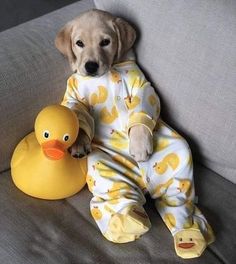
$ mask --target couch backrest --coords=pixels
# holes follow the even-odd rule
[[[166,121],[183,133],[189,140],[193,149],[198,152],[202,163],[231,181],[236,182],[236,1],[232,0],[224,1],[206,0],[150,0],[146,1],[140,0],[95,0],[95,7],[109,11],[130,21],[136,25],[140,33],[140,37],[137,43],[136,50],[138,61],[157,89],[162,101],[162,113]]]
[[[33,130],[34,121],[38,112],[47,105],[60,102],[66,89],[66,81],[70,74],[72,73],[68,63],[57,50],[54,45],[54,41],[56,34],[65,23],[77,16],[81,12],[94,7],[93,0],[88,0],[76,3],[39,18],[10,29],[0,33],[0,129],[1,133],[0,148],[0,171],[8,169],[12,153],[17,143],[27,134]]]

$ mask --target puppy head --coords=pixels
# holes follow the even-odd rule
[[[124,20],[120,18],[117,18],[106,12],[99,10],[92,10],[82,14],[82,15],[67,23],[58,33],[55,40],[55,44],[59,51],[67,57],[71,66],[73,71],[77,71],[80,74],[86,76],[86,75],[99,76],[104,74],[111,66],[115,62],[119,62],[121,59],[133,45],[136,38],[136,33],[132,26]]]

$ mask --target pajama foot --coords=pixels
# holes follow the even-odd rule
[[[121,213],[117,213],[112,216],[109,223],[108,228],[108,229],[104,235],[108,240],[113,242],[116,243],[125,243],[133,241],[137,239],[142,235],[148,231],[150,229],[151,225],[150,221],[146,213],[142,207],[136,206],[130,206],[132,207],[125,208]]]
[[[180,231],[174,235],[174,241],[176,253],[180,257],[185,259],[194,258],[201,256],[207,245],[207,243],[204,237],[200,231],[200,230],[199,230],[191,228]]]
[[[205,237],[207,244],[208,245],[209,245],[215,241],[215,236],[213,231],[210,225],[207,223],[207,232],[205,236]]]

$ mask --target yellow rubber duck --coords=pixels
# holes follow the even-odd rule
[[[26,136],[17,146],[13,154],[11,162],[12,179],[17,187],[25,193],[34,197],[45,199],[60,199],[71,196],[81,190],[86,183],[87,163],[86,159],[79,160],[72,157],[67,150],[75,141],[79,130],[79,123],[75,113],[68,108],[60,105],[54,105],[44,108],[38,115],[35,122],[35,131]]]

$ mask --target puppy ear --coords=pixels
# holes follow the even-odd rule
[[[67,57],[71,65],[75,62],[76,58],[73,52],[72,47],[71,37],[72,29],[72,23],[67,23],[58,33],[55,39],[55,45],[58,50],[65,56]]]
[[[134,28],[127,22],[124,20],[120,18],[116,18],[113,22],[113,26],[115,31],[117,35],[118,43],[116,58],[116,61],[119,61],[128,51],[133,45],[135,41],[136,37],[136,32]]]

